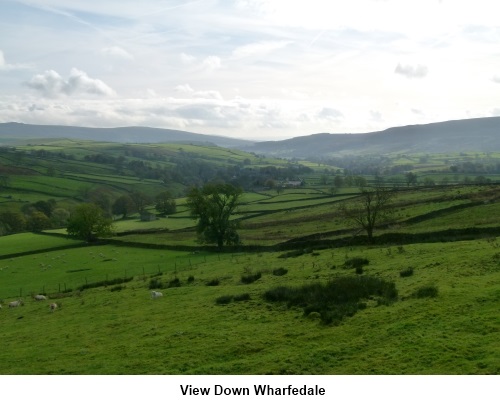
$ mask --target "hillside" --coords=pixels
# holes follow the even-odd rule
[[[188,143],[211,144],[223,147],[241,147],[245,145],[252,144],[252,142],[226,137],[200,134],[191,132],[167,129],[144,127],[99,128],[52,125],[34,125],[11,122],[9,123],[0,123],[0,145],[9,145],[18,144],[28,139],[63,138],[111,142],[128,143]]]
[[[303,158],[308,159],[312,158],[348,155],[356,155],[402,153],[441,153],[478,152],[488,152],[500,150],[500,117],[449,121],[420,125],[413,125],[390,128],[382,131],[354,134],[338,134],[324,133],[298,137],[282,141],[260,142],[253,145],[244,147],[246,151],[273,156]]]

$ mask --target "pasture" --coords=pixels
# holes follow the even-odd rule
[[[353,185],[331,186],[344,162],[292,162],[204,145],[134,145],[46,139],[43,145],[26,145],[0,153],[0,171],[6,174],[1,185],[0,214],[49,197],[68,209],[96,195],[112,198],[138,190],[152,196],[166,189],[177,195],[177,213],[144,223],[136,213],[114,222],[116,234],[93,245],[65,237],[64,227],[35,234],[28,232],[0,237],[0,329],[2,374],[455,374],[499,374],[500,363],[498,308],[500,299],[500,224],[498,217],[500,190],[496,184],[461,184],[467,165],[483,162],[496,163],[497,155],[401,155],[388,157],[384,185],[399,186],[390,207],[391,219],[376,228],[374,244],[367,244],[363,233],[341,215],[340,206],[352,204],[360,190]],[[197,244],[194,219],[189,217],[185,196],[186,186],[218,176],[247,183],[248,188],[235,215],[243,245],[219,251]],[[316,291],[346,278],[363,283],[372,278],[395,287],[396,295],[388,299],[379,291],[372,292],[336,311],[302,302],[270,300],[270,291]],[[439,186],[405,185],[404,171],[410,167],[420,178],[431,177]],[[276,188],[276,182],[300,177],[306,185],[298,188]],[[9,308],[8,303],[23,298],[24,306]],[[299,163],[310,170],[296,176]],[[48,295],[47,302],[33,299],[36,294]],[[376,180],[375,174],[365,176],[370,185]],[[151,291],[163,293],[152,300]],[[51,311],[49,303],[57,303],[57,309]],[[493,168],[488,177],[495,180]],[[146,208],[155,213],[154,204]]]
[[[53,298],[61,307],[52,313],[45,302],[38,302],[27,297],[23,307],[1,310],[2,328],[0,335],[5,349],[0,354],[4,374],[495,374],[500,371],[498,340],[499,336],[498,313],[500,275],[498,269],[499,248],[495,241],[479,240],[444,244],[415,244],[396,248],[376,247],[358,247],[314,251],[295,257],[281,258],[282,253],[255,253],[214,255],[189,261],[177,252],[157,251],[129,252],[129,248],[105,247],[123,261],[114,264],[129,274],[145,263],[152,269],[163,266],[162,275],[137,275],[118,289],[111,286],[88,289]],[[317,318],[304,316],[302,308],[267,302],[263,298],[264,291],[279,285],[297,286],[314,282],[325,282],[355,271],[343,267],[347,258],[364,257],[369,261],[364,273],[395,282],[400,299],[390,305],[381,305],[368,298],[366,307],[335,326],[321,324]],[[71,251],[71,260],[85,260],[99,272],[109,271],[103,262],[98,265],[88,258],[90,247]],[[414,292],[425,286],[435,286],[439,292],[435,298],[415,298]],[[247,296],[247,300],[220,305],[216,303],[219,296]],[[259,272],[263,277],[250,284],[242,283],[242,275]],[[163,292],[163,297],[152,300],[149,291],[151,280],[155,280],[155,290]],[[165,267],[166,259],[160,255],[169,255],[170,260],[185,260],[177,268]],[[25,281],[35,278],[40,269],[25,269]],[[400,277],[400,270],[415,268],[412,277]],[[283,276],[273,275],[273,269],[284,267],[289,271]]]

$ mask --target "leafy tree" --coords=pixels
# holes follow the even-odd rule
[[[106,216],[100,207],[92,203],[79,204],[71,215],[68,223],[67,230],[68,234],[84,239],[89,242],[95,241],[99,237],[108,235],[113,232],[112,220]]]
[[[52,226],[57,227],[62,227],[67,225],[70,216],[70,212],[68,210],[58,207],[60,208],[55,208],[52,213],[51,218]]]
[[[131,198],[135,205],[135,207],[139,213],[145,211],[147,205],[151,204],[152,200],[150,197],[142,192],[134,190],[130,195]]]
[[[412,172],[409,172],[405,174],[405,177],[408,188],[411,185],[416,185],[417,183],[417,176],[416,174]]]
[[[112,205],[112,211],[113,215],[121,215],[124,220],[130,213],[134,211],[135,207],[134,201],[132,199],[129,195],[121,195]]]
[[[230,184],[224,183],[213,184],[208,184],[201,188],[195,187],[190,190],[188,194],[187,203],[193,217],[198,218],[197,228],[197,232],[201,241],[207,243],[216,243],[220,250],[223,246],[225,242],[228,245],[235,245],[240,243],[239,236],[236,230],[236,223],[230,220],[231,215],[234,213],[239,204],[239,200],[242,193],[241,189]]]
[[[341,213],[345,216],[346,220],[352,224],[359,227],[367,233],[369,243],[373,243],[373,234],[374,230],[382,221],[387,220],[391,211],[390,205],[393,198],[393,193],[391,190],[378,186],[370,189],[362,189],[358,200],[349,206],[343,204],[340,209]]]
[[[44,212],[40,211],[35,211],[28,217],[26,226],[28,230],[35,231],[40,231],[44,229],[47,229],[51,227],[51,222],[49,218]]]
[[[12,233],[21,232],[26,229],[26,221],[24,217],[21,213],[17,212],[6,212],[0,214],[0,221],[3,225],[7,232],[8,233]]]
[[[164,191],[157,195],[155,199],[156,203],[155,207],[157,211],[161,214],[166,215],[172,214],[176,212],[176,203],[172,196],[170,192]]]

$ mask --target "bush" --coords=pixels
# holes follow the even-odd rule
[[[365,258],[358,257],[354,257],[354,258],[347,259],[344,263],[344,268],[360,268],[364,266],[369,264],[369,260]]]
[[[285,302],[288,307],[303,307],[305,317],[313,312],[319,313],[324,324],[336,324],[346,317],[352,316],[360,309],[366,308],[366,304],[360,301],[376,296],[388,303],[395,301],[399,297],[394,283],[385,281],[379,278],[367,276],[348,276],[335,279],[325,284],[318,283],[310,284],[299,287],[292,287],[280,286],[264,292],[264,299],[271,302]]]
[[[244,293],[244,294],[237,295],[233,297],[233,298],[235,302],[246,301],[250,300],[250,295],[248,293]]]
[[[107,287],[107,286],[119,284],[129,282],[133,280],[133,277],[128,277],[124,278],[118,278],[109,280],[105,280],[91,283],[87,283],[76,288],[78,290],[82,291],[86,289],[101,287],[102,286]]]
[[[194,282],[195,279],[194,276],[193,277],[192,275],[188,277],[187,282],[190,283]]]
[[[361,267],[357,267],[355,270],[356,274],[360,275],[363,274],[363,268]]]
[[[275,269],[272,272],[273,275],[278,276],[282,276],[287,274],[288,272],[288,270],[282,267]]]
[[[233,300],[233,296],[231,295],[227,295],[219,297],[216,300],[216,304],[220,305],[224,305],[228,304]]]
[[[289,258],[298,257],[307,253],[311,253],[313,251],[310,249],[300,249],[298,250],[291,251],[284,253],[277,257],[280,258]]]
[[[168,282],[167,288],[179,287],[181,286],[181,282],[180,282],[179,278],[176,277]]]
[[[152,279],[151,279],[149,283],[149,289],[154,290],[158,289],[162,289],[164,288],[164,284],[163,283],[160,279],[156,278]]]
[[[433,298],[437,296],[438,294],[438,288],[434,286],[423,286],[425,287],[420,287],[413,295],[414,297],[419,298],[426,298],[428,297]]]
[[[261,273],[259,272],[257,273],[241,275],[241,282],[245,284],[249,284],[252,283],[261,278]]]
[[[400,277],[409,277],[413,275],[414,273],[414,269],[411,267],[409,267],[405,270],[400,271]]]
[[[206,286],[218,286],[220,283],[219,279],[213,279],[211,280],[207,282],[206,281]]]

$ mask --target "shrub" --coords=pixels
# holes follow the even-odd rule
[[[347,276],[335,279],[325,284],[318,283],[310,284],[299,287],[292,287],[280,286],[264,292],[264,299],[271,302],[285,302],[288,307],[303,307],[305,317],[314,312],[319,313],[324,324],[336,324],[346,317],[352,316],[360,309],[367,308],[361,300],[376,296],[388,303],[395,301],[399,297],[394,283],[385,281],[377,277],[363,276]]]
[[[188,277],[187,282],[190,283],[194,282],[195,279],[194,276],[193,277],[192,275]]]
[[[257,273],[241,275],[241,282],[245,284],[249,284],[252,283],[261,278],[261,273],[259,272]]]
[[[282,258],[289,258],[298,257],[305,254],[306,253],[310,253],[313,251],[309,249],[303,250],[305,249],[300,249],[298,250],[290,251],[282,254],[279,256],[277,257]]]
[[[365,258],[357,257],[352,257],[354,258],[347,259],[344,263],[344,268],[360,268],[364,266],[369,264],[369,260]]]
[[[419,298],[426,298],[428,297],[433,298],[437,296],[438,294],[438,288],[434,286],[423,286],[425,287],[420,287],[413,295],[414,297]]]
[[[233,296],[231,295],[226,295],[224,296],[218,297],[216,300],[216,304],[221,305],[229,304],[233,299]]]
[[[154,278],[150,280],[149,285],[149,289],[153,290],[158,289],[162,289],[164,288],[164,284],[163,283],[160,279],[156,278]]]
[[[414,274],[414,270],[413,267],[409,267],[405,270],[400,271],[400,277],[409,277],[413,275]]]
[[[180,281],[179,278],[176,277],[168,282],[167,288],[178,287],[182,286]]]
[[[233,297],[234,301],[238,302],[242,301],[246,301],[250,300],[250,295],[247,293],[242,293],[244,294],[237,295]]]
[[[103,286],[105,287],[107,286],[119,284],[129,282],[133,280],[133,277],[128,277],[124,278],[118,278],[109,280],[105,280],[91,283],[87,283],[76,288],[81,291],[82,291],[86,289],[95,288]]]
[[[213,279],[211,280],[207,282],[206,281],[206,286],[218,286],[220,283],[219,279]]]
[[[288,270],[282,267],[275,269],[272,272],[273,275],[278,276],[282,276],[287,274],[288,272]]]
[[[363,274],[363,268],[361,267],[357,267],[355,270],[356,274],[360,275]]]

